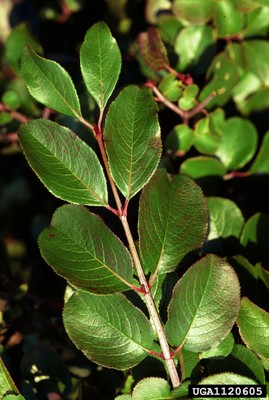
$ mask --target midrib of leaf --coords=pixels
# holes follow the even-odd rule
[[[79,120],[81,120],[81,117],[73,108],[67,101],[63,95],[62,97],[62,95],[56,87],[51,81],[52,80],[48,79],[46,75],[38,65],[36,62],[35,63],[43,76],[44,76],[46,81],[48,81],[51,87],[57,92],[64,102],[70,109]]]
[[[92,190],[71,170],[66,166],[63,162],[53,155],[70,173],[72,175],[90,192],[100,203],[104,205],[104,207],[105,207],[109,206]],[[33,135],[32,138],[33,139],[46,150],[48,151],[48,150],[43,143],[39,142]]]
[[[207,290],[209,283],[210,279],[207,279],[206,285],[204,290],[203,292],[203,296],[202,294],[201,299],[198,306],[196,307],[196,311],[194,317],[193,316],[192,321],[187,333],[186,334],[185,338],[183,339],[181,344],[178,347],[182,348],[184,344],[187,339],[189,333],[194,323],[195,318],[196,320],[196,316],[198,313],[198,311],[200,307],[201,303],[202,303],[205,296],[205,294],[207,291]],[[196,283],[196,280],[195,281]]]
[[[153,282],[154,281],[158,273],[160,264],[162,259],[162,256],[163,254],[166,241],[168,229],[168,222],[171,211],[171,182],[170,187],[170,189],[168,205],[169,205],[168,214],[166,219],[166,223],[164,235],[163,236],[162,247],[161,249],[159,259],[156,268],[152,277]]]
[[[87,249],[86,248],[86,253],[93,259],[106,269],[112,274],[126,285],[132,288],[133,286],[109,267],[108,265],[103,262],[93,254]],[[57,227],[52,225],[54,228],[59,230],[66,236],[71,240],[74,241],[73,237],[69,236],[66,232],[62,231],[58,228]],[[78,247],[78,251],[79,249],[80,248],[85,254],[85,250],[79,242],[75,241]]]
[[[101,58],[101,51],[100,34],[100,30],[98,25],[98,44],[99,62],[100,80],[100,84],[101,102],[101,109],[105,108],[104,107],[104,97],[103,80],[103,72]]]
[[[128,340],[136,345],[146,352],[149,353],[150,351],[150,349],[147,349],[140,344],[134,341],[132,337],[130,337],[119,329],[120,328],[115,327],[112,323],[101,315],[96,311],[95,310],[95,314],[99,316],[98,317],[105,321],[105,323],[113,328],[113,330],[115,330],[120,333],[120,336],[123,336],[127,338]],[[82,300],[86,307],[84,308],[87,308],[87,303],[83,298]],[[126,318],[126,321],[128,321],[128,318]]]
[[[133,162],[134,144],[134,130],[136,115],[136,111],[133,115],[133,119],[131,124],[132,126],[132,141],[130,159],[129,176],[128,183],[128,187],[126,199],[129,199],[130,197],[132,181]],[[135,97],[135,105],[137,104],[138,90]]]

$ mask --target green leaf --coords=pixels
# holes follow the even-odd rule
[[[129,253],[120,240],[109,230],[100,217],[90,212],[85,208],[81,206],[69,205],[64,205],[56,210],[53,216],[50,227],[45,229],[41,234],[38,241],[42,255],[48,264],[52,266],[56,273],[64,277],[74,287],[96,293],[113,293],[129,289],[127,283],[132,284],[132,262]]]
[[[150,323],[142,312],[126,299],[124,295],[120,294],[101,296],[94,295],[86,292],[76,292],[68,301],[64,307],[63,316],[64,325],[67,332],[71,339],[75,344],[89,359],[98,364],[109,368],[113,368],[123,370],[134,367],[148,355],[147,351],[151,348],[154,335]]]
[[[244,372],[243,376],[244,375],[246,376],[250,375],[249,377],[254,379],[260,383],[265,385],[265,378],[264,369],[262,365],[261,361],[255,354],[255,353],[250,350],[246,347],[242,345],[236,344],[233,349],[231,356],[235,358],[241,362],[241,366],[243,363],[243,368],[247,370],[251,369],[251,373]],[[242,373],[241,370],[240,373]]]
[[[20,23],[13,28],[10,33],[5,43],[5,57],[8,63],[13,69],[18,76],[20,73],[20,61],[23,50],[26,43],[29,43],[36,52],[41,53],[43,52],[41,45],[37,41],[33,34],[30,30],[26,23]]]
[[[177,101],[182,94],[181,82],[172,74],[168,74],[164,76],[159,85],[159,88],[168,100],[172,101]]]
[[[185,381],[191,377],[195,376],[195,370],[199,371],[200,356],[199,353],[198,353],[193,352],[186,350],[184,346],[178,353],[177,356],[180,363],[183,367],[181,370],[182,376],[182,380],[184,380]]]
[[[233,36],[239,33],[243,28],[245,20],[243,15],[240,11],[236,10],[233,0],[223,0],[220,2],[215,3],[214,14],[214,19],[215,25],[217,29],[217,33],[218,37],[222,37]]]
[[[176,39],[174,46],[175,53],[179,55],[178,68],[183,71],[187,68],[196,64],[197,64],[200,58],[206,49],[214,44],[213,32],[211,27],[207,26],[192,25],[181,29]]]
[[[265,86],[269,86],[269,45],[268,41],[262,40],[247,40],[242,43],[244,55],[247,65],[251,71],[261,79]]]
[[[158,17],[161,11],[170,10],[171,6],[171,4],[170,0],[147,0],[147,6],[145,10],[145,13],[147,21],[152,24],[156,24],[158,21]]]
[[[6,396],[4,396],[3,400],[25,400],[25,398],[23,396],[19,395],[10,394]]]
[[[228,55],[224,53],[220,53],[213,59],[212,65],[208,71],[208,76],[213,74],[212,80],[207,84],[201,92],[199,97],[199,101],[203,100],[212,94],[212,92],[215,92],[215,97],[211,100],[207,106],[207,109],[211,109],[217,106],[223,106],[228,102],[231,97],[232,90],[238,79],[237,65]]]
[[[87,32],[83,43],[80,50],[80,60],[82,75],[88,90],[94,98],[101,110],[104,109],[117,83],[121,68],[121,54],[119,48],[108,27],[104,22],[98,22],[91,27]]]
[[[248,171],[252,174],[259,173],[269,174],[269,156],[268,158],[269,150],[269,131],[267,131],[264,136],[262,142],[261,147],[260,145],[259,151],[254,161],[250,167]]]
[[[255,351],[258,355],[262,357],[269,358],[269,314],[265,311],[257,306],[253,303],[246,297],[243,297],[241,301],[241,305],[239,314],[237,319],[237,323],[239,330],[239,332],[244,342],[251,350]]]
[[[132,398],[134,400],[167,400],[172,399],[170,392],[170,387],[169,383],[165,380],[161,378],[155,378],[149,377],[151,378],[146,378],[140,381],[135,387],[133,391]]]
[[[201,25],[208,21],[211,18],[213,10],[214,2],[213,0],[203,0],[202,2],[199,0],[174,0],[172,8],[173,12],[178,18],[191,23],[195,25]]]
[[[254,93],[250,96],[243,102],[239,104],[238,103],[238,108],[242,114],[243,115],[248,115],[255,112],[259,112],[265,110],[263,109],[269,108],[269,88],[261,88]]]
[[[227,357],[232,351],[234,343],[234,338],[232,334],[233,333],[229,333],[223,341],[217,346],[205,352],[200,355],[200,358],[204,359],[207,358],[218,357],[216,358],[223,357]]]
[[[258,142],[258,136],[257,131],[253,123],[246,119],[238,117],[233,117],[228,119],[225,123],[221,137],[221,141],[216,152],[216,154],[220,159],[224,165],[228,169],[239,169],[246,165],[248,161],[250,161],[255,154]]]
[[[256,213],[249,218],[244,227],[241,235],[240,242],[245,249],[245,254],[247,254],[250,261],[257,262],[261,261],[268,264],[269,258],[269,250],[268,246],[269,232],[269,215],[262,213]]]
[[[240,305],[240,288],[237,276],[229,264],[219,257],[212,255],[208,255],[192,266],[183,276],[176,285],[171,302],[169,306],[169,317],[165,329],[169,343],[175,346],[183,345],[188,350],[196,352],[206,351],[218,345],[228,334],[232,328],[238,314]],[[183,308],[181,304],[188,304],[188,309]]]
[[[67,71],[57,63],[54,61],[48,60],[37,55],[29,45],[25,45],[21,63],[21,73],[31,95],[38,101],[46,106],[66,115],[79,118],[81,115],[80,105],[77,93],[71,78]]]
[[[208,241],[220,238],[223,239],[231,237],[239,238],[244,224],[244,218],[240,209],[234,202],[228,199],[220,197],[208,197],[207,200],[209,209],[210,219]]]
[[[195,179],[208,176],[218,176],[223,177],[226,172],[224,165],[217,159],[212,157],[204,156],[198,156],[196,157],[188,158],[181,164],[180,168],[180,172],[188,175]]]
[[[256,354],[245,346],[241,345],[235,344],[230,354],[226,357],[221,359],[217,358],[212,358],[208,364],[208,375],[219,373],[227,372],[234,373],[247,377],[256,381],[261,384],[265,384],[265,376],[263,366],[261,361]]]
[[[188,151],[191,147],[193,143],[194,139],[194,131],[188,125],[184,124],[179,124],[174,127],[172,131],[170,131],[166,138],[165,143],[165,147],[166,151],[174,153],[175,152],[184,152]]]
[[[142,32],[138,34],[137,41],[137,45],[140,53],[145,62],[153,71],[158,72],[158,71],[166,68],[166,66],[169,66],[169,62],[166,49],[158,32],[156,28],[150,27],[147,32]]]
[[[251,12],[247,13],[246,16],[246,27],[244,31],[244,37],[254,36],[256,35],[263,36],[267,36],[268,32],[269,24],[269,7],[260,7],[262,8],[257,8]]]
[[[19,140],[27,161],[43,183],[55,196],[72,203],[98,206],[107,204],[107,190],[105,176],[101,165],[94,151],[74,133],[68,129],[48,120],[40,120],[36,119],[20,126],[18,134]]]
[[[201,385],[257,385],[257,382],[247,377],[236,374],[234,373],[226,372],[224,373],[212,375],[203,379],[198,383]],[[197,399],[202,400],[209,400],[213,397],[209,397],[204,396],[202,397],[197,397]],[[228,394],[228,390],[226,391],[227,395],[226,400],[230,400],[234,399],[234,397],[229,397]],[[241,397],[239,396],[235,398],[240,400],[244,400],[246,397]],[[214,397],[216,400],[220,400],[224,397],[219,396],[221,397]],[[253,400],[256,398],[254,397],[247,397],[247,399],[249,400]]]
[[[139,223],[138,227],[140,252],[146,272],[157,273],[164,273],[171,272],[186,255],[201,247],[205,239],[207,232],[207,221],[208,217],[205,199],[200,188],[193,180],[186,176],[182,175],[177,175],[172,178],[168,176],[165,169],[158,169],[153,177],[143,191],[140,198],[139,215]]]
[[[134,196],[149,180],[157,168],[160,159],[162,148],[159,125],[157,115],[158,108],[148,89],[141,89],[137,86],[126,86],[120,93],[110,106],[107,114],[104,132],[109,163],[112,176],[120,190],[128,200]]]
[[[128,394],[124,394],[119,396],[118,396],[114,399],[117,400],[132,400],[132,396]]]
[[[18,390],[9,373],[1,357],[0,358],[0,398],[2,399],[5,395],[6,394],[10,392],[14,392],[18,394]]]
[[[209,155],[214,154],[215,154],[218,148],[221,139],[220,139],[219,135],[215,132],[210,130],[210,119],[207,117],[201,119],[196,123],[195,128],[195,132],[194,145],[197,150],[201,153]]]

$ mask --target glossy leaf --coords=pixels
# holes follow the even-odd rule
[[[209,231],[208,240],[212,240],[220,238],[224,239],[231,237],[239,238],[244,224],[244,218],[240,209],[234,202],[228,199],[219,197],[208,197],[207,200],[209,209],[210,219]]]
[[[158,108],[150,93],[147,89],[141,89],[137,86],[126,86],[120,93],[115,100],[111,104],[107,114],[104,133],[110,168],[112,176],[120,190],[128,200],[132,197],[147,183],[157,168],[160,159],[162,148],[159,125],[157,115]]]
[[[0,395],[1,399],[4,398],[5,395],[11,392],[13,392],[19,394],[16,386],[3,362],[2,358],[0,356]]]
[[[125,394],[123,395],[118,396],[114,399],[117,400],[132,400],[132,396],[128,394]]]
[[[229,264],[219,257],[212,255],[208,255],[192,266],[183,276],[176,285],[171,302],[169,306],[169,317],[165,328],[168,340],[170,344],[176,346],[183,345],[188,350],[196,352],[206,351],[218,345],[229,333],[238,315],[240,304],[240,288],[237,276]],[[187,309],[180,306],[183,304],[189,304]]]
[[[218,358],[227,357],[232,351],[234,343],[234,339],[232,333],[229,333],[223,341],[217,346],[205,352],[200,355],[200,358],[211,358],[216,357]]]
[[[72,203],[90,205],[103,205],[107,204],[107,193],[106,182],[102,167],[94,151],[74,133],[67,128],[61,126],[54,122],[47,120],[39,120],[37,119],[20,126],[18,135],[21,146],[28,162],[43,183],[55,196]]]
[[[257,306],[246,297],[243,297],[241,301],[241,305],[239,314],[237,319],[237,323],[239,330],[240,335],[247,346],[254,351],[261,357],[269,358],[269,315],[266,311],[262,309]]]
[[[232,117],[227,120],[225,124],[221,137],[221,141],[216,152],[216,154],[220,159],[227,169],[239,169],[243,167],[255,154],[258,142],[258,135],[255,127],[253,123],[248,120],[238,117]]]
[[[153,342],[153,332],[150,323],[142,312],[134,306],[121,294],[101,296],[94,295],[86,292],[76,292],[68,301],[64,308],[63,319],[66,330],[71,339],[75,344],[90,360],[103,366],[122,370],[134,367],[148,355],[147,350],[150,350]]]
[[[210,155],[214,155],[219,147],[220,141],[221,140],[218,134],[215,133],[210,130],[210,121],[208,117],[199,120],[195,126],[195,132],[194,145],[195,147],[200,153]]]
[[[28,44],[24,50],[21,65],[21,73],[31,95],[38,101],[46,106],[59,112],[73,117],[77,117],[81,116],[80,104],[77,93],[72,80],[70,76],[66,70],[54,61],[43,58],[35,53],[33,49]]]
[[[269,156],[268,158],[269,150],[269,131],[267,131],[263,138],[262,143],[259,149],[259,151],[254,161],[250,167],[249,171],[251,174],[260,173],[264,173],[269,174]]]
[[[269,43],[264,40],[249,40],[243,42],[243,46],[244,56],[246,60],[247,64],[251,71],[259,77],[266,86],[269,86]]]
[[[190,66],[197,64],[197,63],[204,52],[208,47],[213,45],[214,41],[212,28],[206,25],[202,26],[198,25],[192,25],[181,29],[176,39],[174,46],[175,51],[179,56],[178,68],[181,70],[184,70]]]
[[[269,108],[269,88],[261,88],[254,93],[242,103],[238,107],[242,115],[248,115],[255,112],[259,112],[265,110],[263,109]]]
[[[153,177],[143,191],[140,198],[139,215],[139,223],[138,227],[140,252],[146,272],[152,272],[166,273],[175,269],[183,257],[201,247],[205,239],[207,232],[207,209],[204,197],[200,189],[193,180],[183,175],[177,175],[172,178],[168,176],[165,169],[158,169]]]
[[[72,205],[64,205],[56,210],[53,216],[50,227],[45,229],[41,234],[39,238],[39,245],[42,255],[48,264],[52,266],[56,273],[64,277],[73,286],[77,288],[95,293],[113,293],[122,291],[128,289],[127,283],[132,284],[132,263],[131,258],[127,250],[119,239],[109,230],[100,217],[90,212],[84,207]]]
[[[206,22],[210,19],[212,15],[214,2],[211,0],[203,0],[203,2],[196,0],[175,0],[172,7],[173,13],[179,18],[185,21],[189,22],[193,24],[201,25]]]
[[[226,170],[223,164],[217,159],[212,157],[204,156],[198,156],[196,157],[191,157],[187,159],[181,164],[180,168],[180,172],[188,175],[195,179],[208,176],[215,176],[224,177]]]
[[[121,56],[119,48],[108,27],[104,22],[98,22],[91,27],[87,32],[83,43],[80,50],[80,57],[81,69],[84,81],[87,88],[97,103],[100,109],[103,110],[117,83],[121,68]]]
[[[233,385],[257,385],[257,382],[252,379],[249,378],[238,374],[228,372],[224,372],[226,373],[217,374],[209,376],[203,379],[199,382],[199,384],[204,385],[228,385],[226,386]],[[197,399],[202,400],[210,400],[211,397],[207,397],[205,396],[201,398],[197,397]],[[226,399],[231,400],[235,397],[229,397],[228,394],[228,390],[226,391],[227,395]],[[247,397],[240,397],[240,395],[236,397],[239,400],[243,400]],[[247,399],[249,400],[253,400],[256,398],[254,397],[248,396]],[[224,397],[219,396],[221,397],[215,397],[216,400],[220,400]]]
[[[243,29],[244,25],[244,15],[240,11],[236,10],[233,0],[223,0],[220,2],[215,3],[214,14],[214,21],[217,29],[217,33],[219,37],[233,36],[239,33]]]
[[[170,387],[169,383],[165,380],[161,378],[155,378],[149,377],[151,378],[146,378],[140,381],[135,387],[133,391],[132,398],[134,400],[167,400],[172,399],[170,392]]]
[[[160,70],[165,68],[169,63],[166,49],[158,32],[156,28],[150,27],[147,32],[140,32],[137,38],[137,43],[139,51],[145,62],[152,70],[156,72]]]

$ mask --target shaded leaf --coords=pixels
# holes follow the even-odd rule
[[[170,0],[147,0],[146,3],[145,14],[146,18],[149,23],[154,24],[158,21],[158,17],[161,11],[165,11],[170,9],[171,8],[171,4]]]
[[[244,56],[246,60],[247,65],[252,72],[260,78],[264,85],[269,86],[269,43],[264,40],[247,40],[249,41],[244,41],[242,45],[243,47]]]
[[[65,328],[71,339],[80,350],[91,360],[103,366],[122,370],[130,368],[136,365],[144,359],[148,354],[147,352],[151,347],[153,340],[153,333],[150,322],[146,318],[144,314],[130,303],[122,294],[116,294],[103,296],[99,296],[84,292],[76,292],[68,301],[64,308],[63,317]]]
[[[2,358],[0,356],[0,397],[3,398],[7,393],[14,392],[18,394],[18,390],[9,373],[3,362]],[[20,400],[22,399],[17,399]]]
[[[221,161],[215,158],[206,156],[198,156],[196,157],[191,157],[187,159],[181,164],[180,168],[180,172],[188,175],[195,179],[208,176],[218,176],[223,177],[227,171]]]
[[[107,114],[104,132],[109,163],[112,176],[117,185],[126,198],[129,199],[135,195],[149,180],[157,168],[160,159],[162,148],[159,125],[157,115],[158,108],[150,93],[147,89],[141,89],[137,86],[126,86],[111,104]]]
[[[255,154],[258,142],[258,136],[257,131],[253,123],[246,119],[238,117],[233,117],[228,119],[225,123],[223,131],[221,135],[221,140],[217,150],[216,154],[220,159],[227,169],[239,169],[243,167],[253,156]]]
[[[269,358],[269,314],[265,311],[257,306],[246,297],[243,297],[241,301],[241,305],[239,314],[237,319],[237,323],[239,330],[239,332],[244,342],[251,350],[255,351],[258,355],[262,357]]]
[[[140,381],[135,387],[133,391],[132,398],[134,400],[167,400],[172,399],[170,392],[170,387],[169,383],[165,380],[161,378],[153,378],[149,377],[151,378],[146,378]]]
[[[182,94],[181,82],[172,74],[168,74],[164,76],[159,85],[159,88],[166,98],[173,102],[173,101],[177,101]]]
[[[140,32],[137,38],[137,43],[139,51],[145,62],[153,71],[157,72],[162,69],[165,69],[166,66],[169,65],[169,62],[166,49],[162,40],[156,28],[150,27],[147,32]]]
[[[172,131],[170,131],[166,138],[165,143],[165,150],[173,153],[176,152],[183,152],[188,151],[191,147],[193,143],[194,139],[194,132],[188,125],[184,124],[179,124],[174,127]]]
[[[178,175],[171,177],[168,176],[165,169],[158,169],[153,177],[143,191],[140,198],[139,215],[139,223],[138,227],[140,251],[144,267],[146,272],[157,273],[164,273],[171,272],[186,255],[201,247],[205,239],[207,232],[207,221],[208,217],[206,203],[201,190],[197,184],[191,179],[183,175]]]
[[[269,156],[268,158],[269,150],[269,131],[267,131],[264,136],[262,142],[261,147],[260,145],[259,151],[254,161],[250,167],[248,171],[252,174],[259,173],[265,173],[269,174]]]
[[[74,133],[67,128],[61,126],[54,122],[47,120],[40,120],[36,119],[20,126],[18,134],[19,140],[27,161],[43,183],[55,196],[73,203],[98,206],[107,204],[107,190],[105,176],[101,165],[94,151]]]
[[[256,381],[261,384],[265,384],[265,376],[263,366],[260,360],[255,353],[243,345],[235,344],[230,354],[226,357],[221,359],[217,358],[212,358],[208,363],[208,375],[230,371],[228,372],[235,373],[247,377]]]
[[[203,0],[202,2],[199,0],[175,0],[172,7],[173,13],[179,18],[189,22],[193,24],[201,25],[206,22],[211,18],[213,10],[214,2],[213,0]]]
[[[240,242],[245,249],[245,252],[248,256],[250,262],[257,262],[261,261],[267,263],[269,259],[268,237],[269,231],[269,215],[262,213],[256,213],[249,218],[244,226],[240,240]]]
[[[107,25],[103,22],[98,22],[91,27],[87,32],[83,43],[80,50],[80,60],[82,75],[88,90],[94,98],[101,110],[103,110],[117,83],[121,68],[121,54],[117,42],[113,37]]]
[[[212,65],[208,71],[208,76],[214,75],[213,76],[210,82],[205,86],[201,92],[199,97],[199,101],[203,100],[212,94],[213,91],[216,94],[214,98],[210,101],[206,108],[211,109],[217,106],[222,106],[226,104],[231,97],[232,90],[238,79],[238,74],[237,67],[236,63],[232,60],[224,53],[220,53],[213,59]]]
[[[188,350],[197,352],[206,351],[218,345],[229,333],[238,315],[240,304],[240,288],[237,276],[229,264],[219,257],[212,255],[208,255],[192,266],[183,276],[176,285],[174,290],[173,297],[169,306],[169,317],[165,329],[169,343],[175,346],[183,345]],[[189,304],[187,309],[180,306],[183,304]]]
[[[20,61],[23,51],[23,49],[26,43],[30,44],[35,51],[42,54],[43,51],[41,46],[36,39],[33,34],[30,30],[26,23],[21,23],[13,27],[5,43],[5,57],[8,63],[19,76],[20,72]]]
[[[239,238],[244,224],[244,218],[240,209],[234,202],[228,199],[219,197],[208,197],[207,200],[209,209],[210,219],[208,241],[220,238],[223,239],[231,237]]]
[[[245,20],[243,13],[237,10],[234,4],[233,0],[223,0],[220,2],[216,2],[214,9],[214,22],[217,29],[217,33],[219,37],[233,36],[239,33],[243,29]]]
[[[127,284],[132,285],[132,261],[129,253],[120,240],[109,230],[100,217],[90,212],[84,207],[72,205],[64,205],[56,210],[53,216],[50,227],[45,229],[41,234],[38,242],[42,255],[48,264],[52,266],[56,273],[64,277],[73,286],[77,288],[95,293],[114,293],[129,289]]]
[[[232,351],[234,344],[234,338],[231,332],[230,332],[222,342],[217,346],[207,351],[202,353],[200,356],[200,358],[207,358],[218,357],[216,358],[223,357],[227,357]]]
[[[196,64],[199,60],[202,55],[207,48],[215,43],[212,28],[208,26],[192,25],[193,26],[188,26],[180,30],[179,34],[177,36],[174,46],[175,51],[179,56],[178,68],[181,70],[185,70],[187,68]]]
[[[29,45],[25,46],[21,63],[21,73],[24,80],[31,95],[38,101],[46,106],[64,114],[74,117],[80,117],[81,115],[80,105],[77,93],[71,78],[67,71],[57,63],[54,61],[48,60],[37,55]]]

